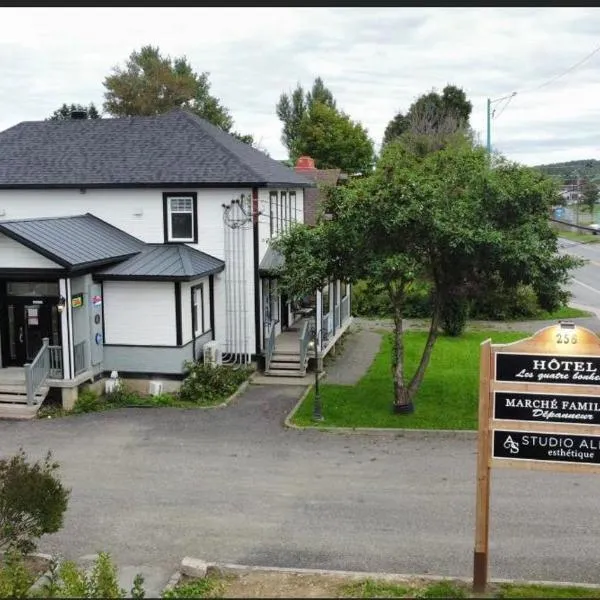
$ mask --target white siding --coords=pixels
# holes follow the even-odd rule
[[[5,235],[0,233],[0,267],[3,268],[58,268],[62,268],[61,266]]]
[[[170,282],[104,281],[104,316],[106,344],[111,344],[172,346],[176,345],[175,303],[174,284]]]

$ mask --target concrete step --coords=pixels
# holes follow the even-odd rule
[[[0,405],[7,404],[27,404],[27,398],[26,394],[14,394],[2,393],[0,396]],[[36,394],[34,397],[34,403],[40,404],[46,399],[47,393],[45,394]]]
[[[301,367],[299,362],[286,362],[274,361],[272,360],[269,365],[269,369],[295,370],[300,370]]]
[[[0,395],[5,394],[22,394],[26,395],[27,392],[25,383],[10,383],[0,382]],[[41,395],[47,395],[49,388],[48,386],[43,386],[37,391]]]
[[[27,420],[35,418],[39,409],[40,405],[34,405],[30,406],[21,404],[6,404],[0,403],[0,419],[23,420]]]
[[[272,369],[268,369],[270,370],[265,371],[265,375],[270,376],[298,377],[304,377],[306,371],[294,370]]]

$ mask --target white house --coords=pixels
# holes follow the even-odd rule
[[[279,371],[269,364],[280,349],[296,340],[283,371],[292,376],[305,373],[308,339],[307,320],[282,298],[268,270],[274,256],[269,240],[303,217],[304,190],[314,185],[310,180],[182,109],[157,116],[114,119],[24,122],[0,133],[0,402],[40,404],[50,386],[62,388],[64,404],[73,403],[79,384],[118,370],[120,376],[148,380],[182,379],[184,361],[201,358],[207,349],[225,363],[244,364],[256,359],[268,371]],[[319,351],[324,354],[350,321],[349,299],[342,310],[339,281],[317,295],[317,323],[325,323],[328,331],[319,336]]]

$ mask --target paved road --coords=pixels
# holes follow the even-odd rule
[[[21,444],[31,455],[40,456],[51,447],[62,465],[64,480],[73,490],[64,530],[43,540],[40,549],[76,558],[105,548],[123,565],[147,565],[168,573],[184,555],[246,564],[441,574],[447,576],[470,576],[472,564],[476,441],[451,437],[380,437],[283,430],[280,424],[302,390],[296,387],[254,386],[229,408],[206,411],[181,411],[173,409],[127,409],[106,413],[20,423],[0,422],[0,455],[11,455]],[[494,473],[491,530],[491,576],[600,582],[598,477],[499,470]]]
[[[600,244],[582,244],[561,238],[559,244],[562,252],[578,256],[587,260],[587,264],[573,272],[573,278],[570,288],[573,295],[573,300],[572,304],[587,308],[600,316]]]

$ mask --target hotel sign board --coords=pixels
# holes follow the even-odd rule
[[[570,323],[560,323],[540,330],[531,337],[509,344],[492,344],[490,339],[481,344],[480,367],[476,521],[473,585],[474,592],[483,592],[487,584],[490,488],[490,470],[495,467],[594,473],[600,473],[600,340],[594,332]]]

